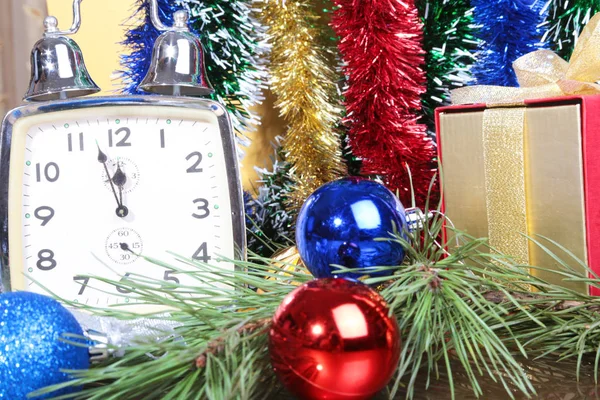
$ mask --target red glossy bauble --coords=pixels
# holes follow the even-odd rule
[[[285,297],[274,316],[269,339],[271,361],[276,373],[288,390],[304,399],[367,399],[373,396],[389,382],[397,366],[400,352],[400,338],[398,325],[394,317],[388,315],[388,307],[381,296],[364,284],[339,278],[329,278],[311,281],[299,287]]]

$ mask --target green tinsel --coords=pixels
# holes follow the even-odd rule
[[[543,39],[550,44],[550,48],[566,60],[569,60],[575,46],[577,38],[591,17],[600,10],[600,0],[552,0],[546,5],[550,7],[547,22],[548,31]]]
[[[416,4],[424,26],[424,40],[423,47],[426,53],[426,63],[427,91],[422,97],[423,116],[421,121],[427,125],[431,135],[435,130],[434,111],[437,107],[449,104],[450,100],[450,90],[463,86],[468,83],[471,78],[469,70],[470,66],[474,61],[474,52],[477,46],[477,42],[473,35],[474,30],[472,9],[468,0],[447,0],[443,1],[423,0],[417,0]]]
[[[234,127],[238,134],[251,130],[259,123],[259,119],[249,109],[262,101],[261,89],[263,89],[266,75],[261,58],[266,49],[264,41],[264,28],[253,18],[252,1],[248,0],[225,1],[221,0],[177,0],[189,8],[191,16],[191,25],[194,30],[201,33],[201,38],[207,60],[207,74],[215,90],[212,97],[226,106],[230,113]]]

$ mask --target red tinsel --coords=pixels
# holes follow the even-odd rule
[[[344,93],[347,112],[348,135],[353,154],[362,160],[362,175],[380,175],[389,189],[400,194],[401,201],[408,207],[411,203],[411,196],[408,166],[412,179],[417,205],[423,208],[431,181],[437,167],[435,143],[426,135],[426,126],[418,123],[416,113],[421,107],[420,96],[425,92],[424,53],[422,46],[422,26],[413,0],[334,0],[338,7],[333,16],[332,25],[340,39],[338,47],[346,64],[345,73],[348,78],[348,88]],[[436,184],[430,203],[434,208],[438,197]]]

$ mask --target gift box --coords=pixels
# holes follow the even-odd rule
[[[526,264],[552,269],[560,268],[558,263],[541,248],[522,235],[533,237],[540,235],[557,242],[590,267],[592,271],[600,274],[600,142],[600,95],[523,100],[518,104],[499,104],[491,106],[480,104],[444,107],[437,110],[438,148],[443,177],[443,205],[445,213],[457,228],[475,237],[488,237],[492,246]],[[563,281],[557,274],[532,269],[532,273],[548,281],[583,292],[600,295],[600,289],[588,288],[585,283]],[[585,269],[565,252],[550,244],[545,243],[575,270],[585,273]]]
[[[588,266],[594,276],[600,276],[600,139],[600,84],[600,34],[600,14],[595,14],[581,32],[569,63],[549,50],[538,50],[520,57],[512,64],[520,87],[476,86],[457,89],[451,93],[454,106],[439,108],[436,112],[439,157],[442,169],[444,211],[457,228],[475,237],[488,237],[491,246],[521,263],[551,270],[564,268],[550,255],[527,237],[540,241],[573,269],[585,276],[586,270],[576,258]],[[532,273],[548,281],[585,293],[600,295],[600,290],[581,282],[566,281],[558,274],[533,268]],[[543,238],[552,240],[560,246],[547,242]]]

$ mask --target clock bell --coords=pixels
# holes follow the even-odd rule
[[[206,75],[203,49],[198,37],[189,31],[188,25],[189,15],[186,10],[176,11],[173,15],[174,23],[172,27],[168,27],[163,24],[159,17],[157,1],[153,0],[150,4],[151,20],[156,29],[163,32],[156,40],[154,44],[151,64],[148,71],[139,88],[145,91],[160,94],[192,96],[210,95],[214,91]]]
[[[76,42],[66,36],[74,34],[79,30],[81,23],[80,4],[82,0],[75,0],[73,4],[73,23],[70,29],[62,31],[58,29],[58,20],[52,16],[46,17],[44,21],[45,30],[43,38],[34,45],[31,54],[31,77],[29,89],[23,98],[28,101],[45,101],[83,96],[101,91],[99,87],[94,83],[85,66],[82,52]]]

